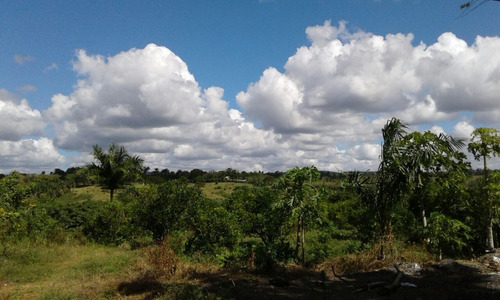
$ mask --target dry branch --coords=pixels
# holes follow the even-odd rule
[[[356,288],[353,293],[364,291],[376,291],[380,294],[387,294],[391,293],[398,288],[401,284],[401,279],[403,278],[404,274],[399,268],[395,262],[394,266],[397,272],[396,276],[392,282],[384,281],[379,281],[371,282],[365,285],[359,286],[348,281],[343,278],[342,275],[337,274],[333,265],[332,264],[332,269],[334,277],[337,278],[346,284],[352,287]]]

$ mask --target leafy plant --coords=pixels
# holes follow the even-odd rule
[[[470,228],[458,220],[449,217],[439,212],[432,212],[429,219],[428,235],[430,239],[429,241],[432,251],[438,255],[441,260],[443,255],[450,255],[454,256],[461,252],[467,245],[467,241],[471,238],[470,233]]]

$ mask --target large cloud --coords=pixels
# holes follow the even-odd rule
[[[70,95],[55,95],[52,99],[52,106],[44,112],[45,117],[50,121],[56,132],[55,142],[57,146],[67,149],[88,152],[93,144],[107,145],[112,142],[124,144],[131,151],[141,154],[149,165],[156,167],[180,168],[184,169],[197,168],[214,169],[218,168],[237,167],[244,169],[262,169],[262,165],[256,162],[277,155],[281,146],[278,141],[279,137],[271,132],[256,128],[253,123],[246,121],[239,111],[229,108],[228,102],[223,99],[223,88],[211,87],[202,91],[184,62],[167,48],[151,44],[142,49],[133,49],[107,58],[89,55],[82,51],[77,52],[74,68],[81,77],[74,92]]]
[[[435,43],[429,46],[422,43],[415,44],[413,34],[389,34],[384,37],[361,31],[352,33],[347,30],[345,22],[340,22],[338,27],[332,26],[328,20],[323,25],[310,27],[305,30],[312,45],[300,47],[288,60],[282,73],[272,67],[264,71],[259,81],[249,85],[248,89],[237,94],[237,102],[248,117],[266,129],[281,134],[291,144],[302,150],[306,144],[301,139],[306,136],[311,139],[308,144],[317,146],[315,156],[326,165],[325,160],[335,158],[322,152],[329,147],[323,142],[328,141],[331,147],[335,145],[344,151],[342,155],[347,161],[341,165],[351,168],[362,167],[367,168],[376,164],[375,148],[367,145],[380,139],[380,130],[388,119],[395,116],[409,123],[415,129],[422,127],[443,131],[441,124],[446,124],[449,132],[459,134],[462,139],[473,130],[472,123],[495,127],[499,126],[500,106],[498,99],[500,92],[500,37],[478,37],[474,45],[469,45],[451,33],[443,33]],[[470,116],[467,126],[458,119],[464,112]],[[371,154],[369,159],[362,159],[367,153]],[[367,143],[363,147],[358,143]]]
[[[443,33],[432,46],[414,42],[412,34],[391,34],[380,36],[361,31],[350,33],[344,21],[333,27],[328,21],[321,25],[307,28],[306,33],[312,44],[299,48],[288,60],[282,73],[275,66],[264,70],[260,79],[238,94],[236,100],[242,111],[232,108],[223,97],[223,89],[218,87],[201,88],[185,63],[167,48],[151,44],[142,49],[133,49],[108,57],[87,54],[83,49],[76,53],[74,67],[79,77],[74,92],[68,95],[53,95],[52,106],[42,113],[55,130],[55,146],[87,153],[93,144],[107,145],[112,142],[124,144],[130,150],[143,156],[150,167],[221,169],[229,167],[245,170],[282,170],[298,165],[315,165],[324,170],[377,169],[380,146],[380,130],[389,118],[395,116],[409,122],[413,129],[428,128],[436,132],[455,133],[463,137],[474,129],[474,125],[499,127],[500,106],[496,98],[500,93],[500,53],[500,38],[477,38],[474,45],[469,45],[451,33]]]
[[[338,27],[334,27],[328,21],[322,26],[309,27],[306,31],[311,42],[310,46],[301,48],[287,61],[283,75],[274,69],[266,70],[259,82],[251,84],[247,91],[239,94],[237,98],[239,104],[252,119],[262,122],[263,126],[282,133],[325,130],[324,126],[318,129],[317,124],[331,123],[331,119],[343,120],[342,116],[359,114],[386,118],[395,115],[413,124],[429,123],[451,120],[457,117],[460,110],[482,113],[481,120],[494,121],[499,112],[498,97],[500,90],[500,57],[498,53],[500,38],[478,38],[472,47],[451,33],[443,33],[435,44],[428,46],[421,43],[414,47],[412,34],[389,34],[384,37],[363,32],[349,33],[342,21]],[[282,115],[291,116],[288,122],[283,121]],[[274,118],[268,116],[275,113],[280,117]],[[274,84],[274,89],[268,87],[270,83]]]

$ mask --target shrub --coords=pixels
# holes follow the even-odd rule
[[[179,260],[172,247],[169,241],[165,241],[160,244],[155,245],[150,247],[146,250],[146,257],[150,270],[148,270],[154,278],[164,278],[168,279],[176,273],[177,267]]]

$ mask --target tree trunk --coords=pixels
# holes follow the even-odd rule
[[[487,245],[488,249],[486,249],[491,251],[495,249],[494,240],[493,228],[493,224],[491,208],[489,208],[488,215],[487,239]]]
[[[427,221],[425,209],[423,206],[423,205],[422,203],[421,214],[423,224],[423,228],[427,228]]]
[[[301,239],[301,218],[302,217],[298,216],[297,223],[296,239],[295,256],[298,261],[299,259],[299,254]]]
[[[421,214],[424,231],[425,232],[426,227],[427,229],[428,224],[426,216],[426,212],[423,204],[422,203],[421,210]],[[430,239],[424,232],[424,242],[427,246],[430,242]]]
[[[114,189],[110,189],[110,201],[114,200],[113,199],[114,193]]]
[[[488,183],[488,181],[487,157],[483,156],[484,170],[485,197],[487,205],[488,205],[487,219],[488,223],[487,228],[487,250],[491,251],[495,249],[494,243],[493,224],[492,208],[492,204],[490,200],[490,196],[488,190],[486,190],[486,186]]]
[[[380,237],[380,244],[379,251],[377,259],[379,260],[383,260],[386,258],[386,254],[388,249],[390,250],[392,246],[392,221],[389,217],[389,219],[384,226]]]
[[[301,255],[302,266],[305,266],[305,231],[304,220],[305,219],[301,218],[302,236],[302,241],[301,245],[302,257]]]

